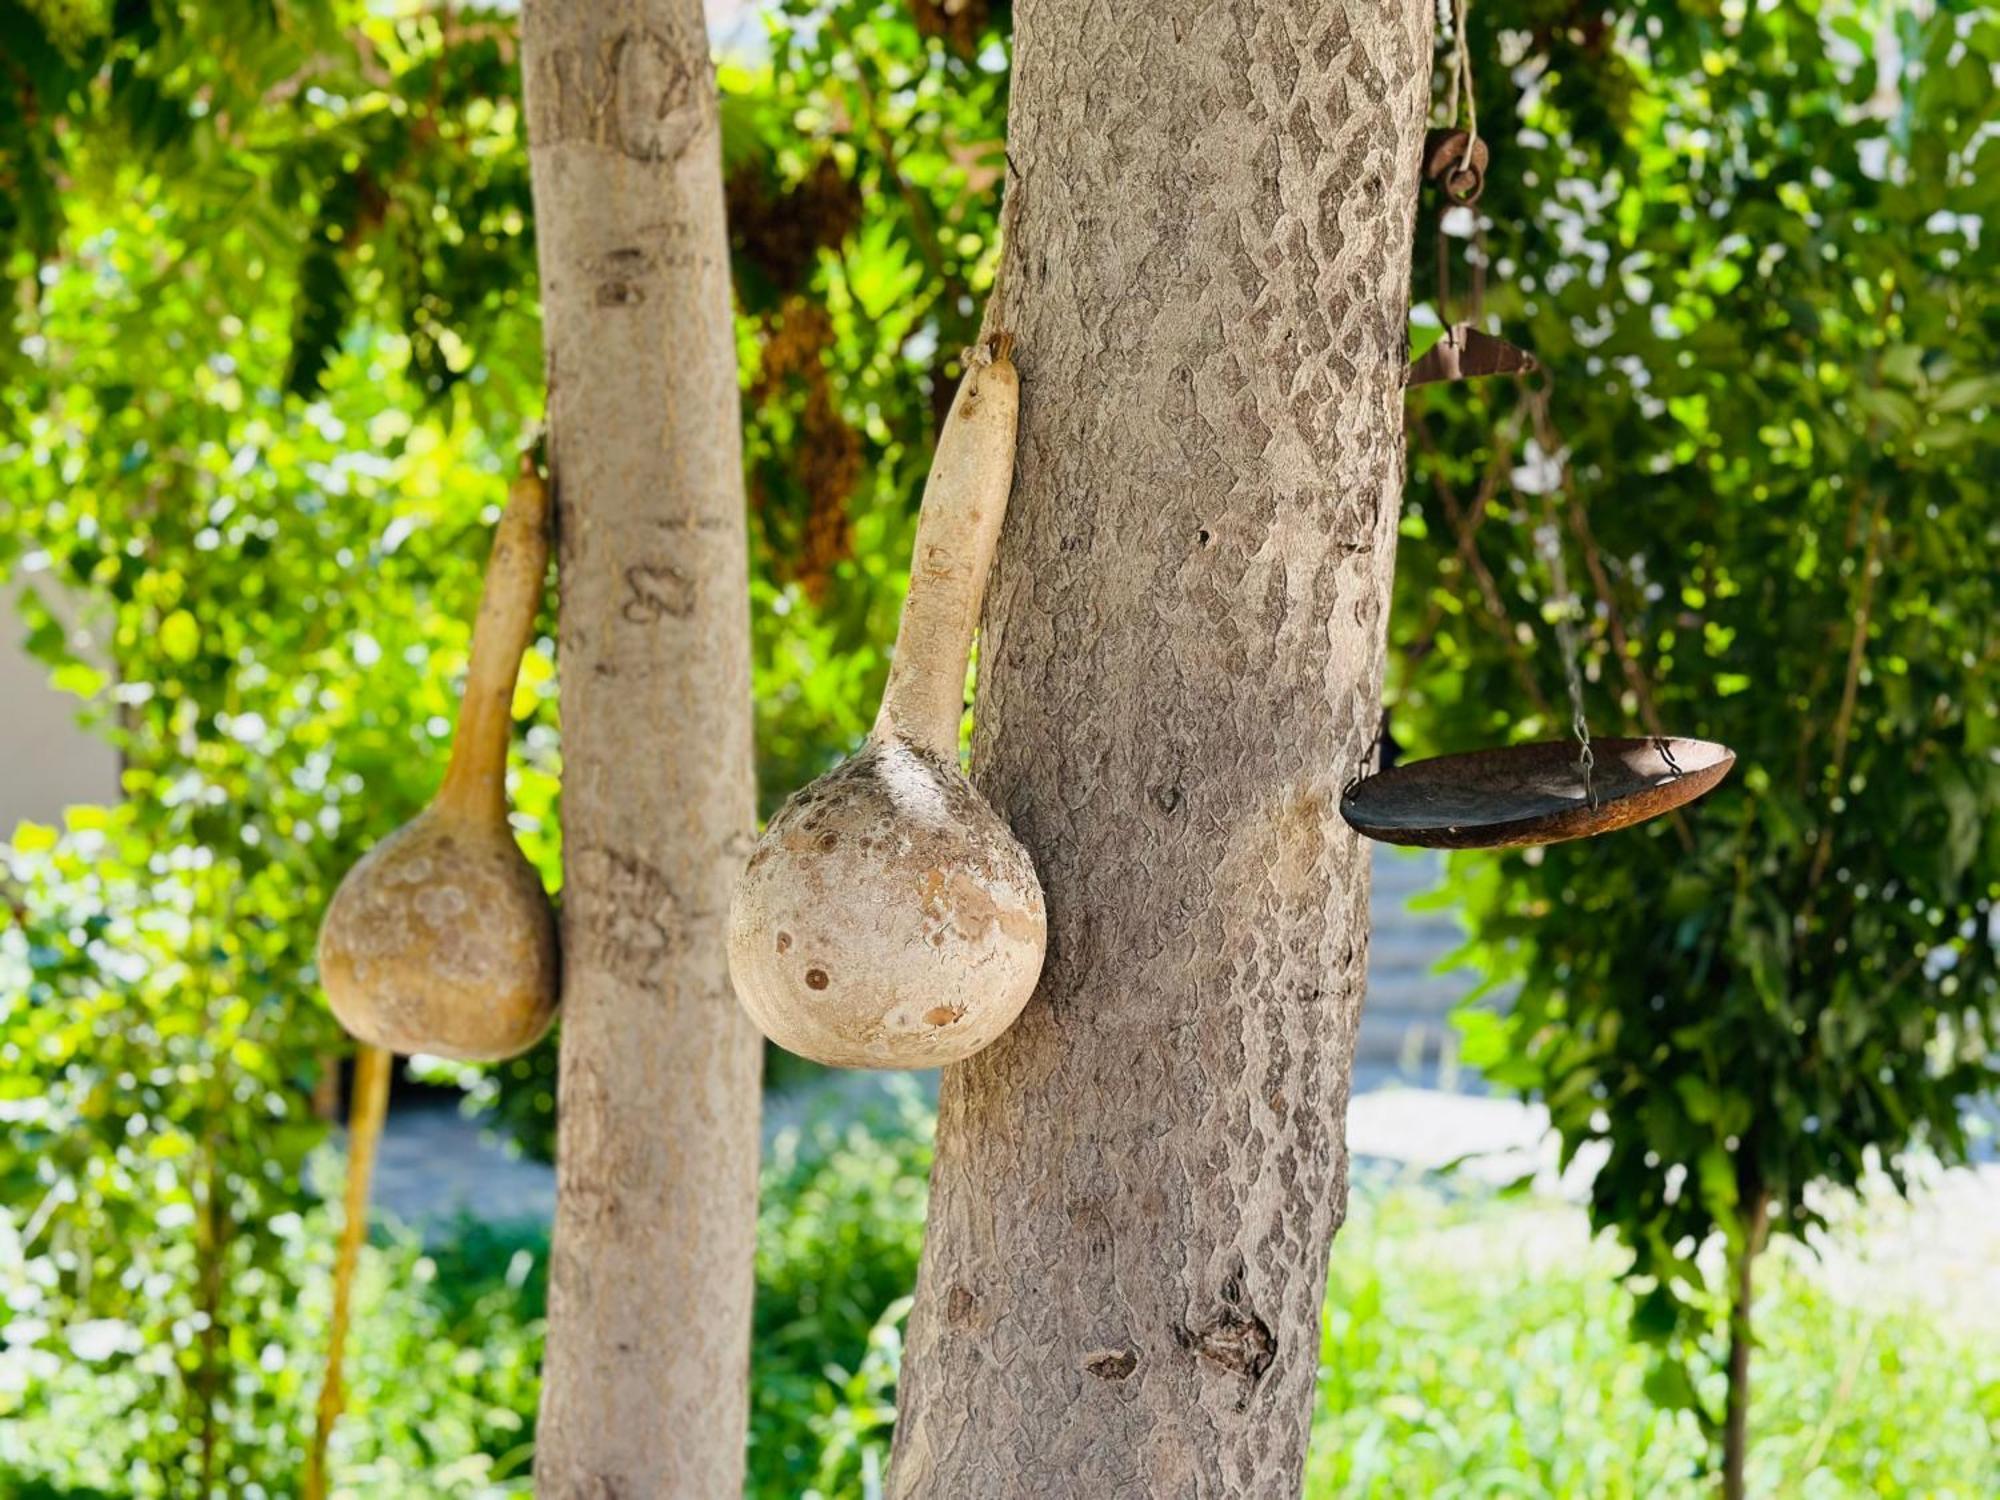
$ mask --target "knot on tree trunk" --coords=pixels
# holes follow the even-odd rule
[[[1218,1309],[1205,1322],[1175,1332],[1178,1340],[1201,1360],[1242,1378],[1245,1383],[1238,1402],[1238,1410],[1246,1410],[1255,1390],[1276,1359],[1277,1342],[1273,1329],[1244,1298],[1239,1276],[1229,1276],[1222,1286]]]

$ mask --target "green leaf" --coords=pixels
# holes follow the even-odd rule
[[[17,853],[28,854],[44,853],[57,847],[59,835],[55,828],[29,821],[24,821],[16,824],[11,841],[11,846]]]
[[[193,660],[200,648],[200,630],[194,616],[185,609],[177,609],[163,619],[159,628],[159,643],[169,660],[184,664]]]
[[[1941,388],[1929,403],[1932,410],[1939,413],[1957,413],[2000,402],[2000,375],[1982,375],[1959,380]]]
[[[109,680],[104,672],[86,663],[71,661],[55,668],[50,677],[51,686],[57,690],[88,700],[93,699],[103,691]]]
[[[1853,393],[1853,398],[1864,413],[1880,421],[1893,432],[1903,435],[1915,434],[1921,423],[1921,413],[1913,399],[1899,392],[1864,386]]]
[[[1693,1381],[1685,1364],[1677,1359],[1661,1357],[1650,1366],[1643,1382],[1644,1393],[1654,1406],[1663,1410],[1673,1411],[1698,1409],[1698,1398]]]
[[[1710,1146],[1702,1151],[1697,1162],[1697,1174],[1704,1201],[1719,1218],[1732,1214],[1737,1205],[1739,1192],[1735,1165],[1728,1153],[1721,1146]]]
[[[1901,386],[1914,387],[1921,382],[1924,362],[1924,350],[1914,345],[1903,344],[1890,347],[1882,356],[1881,369],[1885,377]]]
[[[1655,1287],[1635,1301],[1631,1320],[1633,1335],[1643,1341],[1655,1343],[1663,1342],[1674,1333],[1680,1324],[1681,1304],[1665,1287]]]

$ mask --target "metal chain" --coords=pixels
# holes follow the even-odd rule
[[[1554,626],[1562,659],[1572,711],[1572,731],[1579,742],[1578,767],[1588,806],[1595,810],[1598,804],[1594,778],[1595,759],[1586,712],[1576,622],[1583,612],[1581,599],[1570,586],[1554,497],[1560,483],[1546,483],[1541,490],[1542,524],[1535,532],[1536,546],[1550,572],[1556,611]],[[1544,380],[1533,385],[1527,396],[1537,449],[1546,463],[1563,463],[1548,408],[1549,384]]]

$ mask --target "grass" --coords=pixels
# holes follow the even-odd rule
[[[1418,1187],[1361,1191],[1333,1256],[1306,1494],[1311,1497],[1588,1497],[1593,1500],[1706,1496],[1702,1439],[1692,1413],[1656,1411],[1643,1391],[1651,1353],[1627,1338],[1631,1299],[1614,1281],[1621,1257],[1609,1244],[1591,1243],[1581,1210],[1540,1200],[1447,1199]],[[1858,1308],[1829,1295],[1793,1251],[1768,1255],[1759,1304],[1762,1344],[1753,1373],[1752,1494],[1792,1497],[1990,1497],[2000,1482],[2000,1348],[1989,1332],[1953,1331],[1916,1301]]]
[[[1360,1186],[1333,1259],[1306,1492],[1309,1497],[1665,1497],[1706,1495],[1700,1435],[1690,1414],[1657,1412],[1643,1390],[1651,1356],[1626,1338],[1631,1301],[1616,1283],[1617,1252],[1589,1240],[1580,1209],[1543,1200],[1453,1195],[1425,1185],[1377,1178]],[[810,1134],[781,1146],[767,1171],[760,1248],[751,1495],[757,1500],[866,1500],[887,1456],[902,1294],[915,1270],[929,1122],[908,1106],[899,1117]],[[375,1243],[364,1261],[348,1417],[336,1442],[341,1496],[476,1497],[528,1493],[547,1246],[537,1231],[505,1233],[468,1226],[446,1247],[426,1250],[407,1237]],[[1751,1492],[1789,1497],[1989,1497],[2000,1474],[2000,1338],[1953,1326],[1910,1300],[1841,1301],[1796,1263],[1774,1253],[1764,1279]],[[120,1409],[134,1399],[135,1371],[68,1362],[16,1388],[0,1430],[0,1495],[56,1500],[150,1495],[121,1460]],[[294,1435],[274,1434],[248,1463],[242,1495],[294,1493],[299,1443],[315,1389],[329,1223],[304,1226],[315,1260],[313,1289],[267,1349],[296,1410]]]

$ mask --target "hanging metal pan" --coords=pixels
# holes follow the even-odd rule
[[[1461,753],[1409,763],[1358,781],[1342,797],[1341,812],[1348,823],[1366,837],[1389,843],[1442,848],[1492,848],[1544,844],[1613,831],[1644,821],[1697,799],[1723,780],[1734,763],[1734,753],[1721,744],[1695,739],[1593,739],[1595,763],[1588,795],[1573,739]]]

